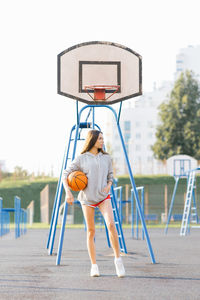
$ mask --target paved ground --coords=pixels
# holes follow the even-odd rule
[[[116,277],[111,250],[107,248],[105,231],[98,229],[96,235],[97,257],[101,275],[99,278],[90,278],[89,273],[90,265],[86,247],[86,235],[83,229],[67,229],[65,237],[61,266],[55,266],[56,255],[48,256],[46,249],[46,243],[48,234],[48,230],[29,230],[26,235],[17,240],[14,239],[14,234],[12,233],[0,239],[0,299],[22,299],[26,300],[31,299],[96,299],[157,299],[161,300],[168,299],[187,299],[200,299],[200,229],[192,229],[191,235],[186,237],[180,237],[178,229],[170,229],[168,235],[164,236],[163,230],[159,229],[151,229],[149,232],[157,263],[154,266],[151,262],[145,241],[138,241],[131,239],[130,230],[125,230],[125,234],[127,246],[129,252],[127,256],[123,257],[124,263],[126,268],[127,276],[121,279]]]

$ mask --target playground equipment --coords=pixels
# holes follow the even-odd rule
[[[173,192],[169,210],[168,215],[168,217],[165,229],[165,234],[167,234],[168,230],[168,226],[170,222],[172,216],[172,212],[179,180],[182,178],[187,178],[187,189],[185,202],[184,209],[182,217],[182,220],[180,234],[182,236],[184,236],[190,232],[190,222],[194,223],[198,223],[198,217],[196,204],[195,195],[195,187],[196,189],[195,182],[196,172],[200,170],[200,167],[199,167],[195,169],[190,169],[186,171],[185,167],[187,163],[187,165],[191,166],[190,162],[191,161],[182,159],[183,160],[175,160],[174,163],[174,174],[175,184]],[[179,170],[177,173],[177,167],[176,169],[177,163],[179,166]],[[193,202],[193,207],[192,205]]]
[[[72,128],[69,139],[68,145],[65,152],[61,171],[55,198],[47,245],[50,256],[53,251],[59,207],[63,190],[62,177],[63,170],[67,167],[68,161],[74,159],[76,154],[77,142],[83,140],[81,133],[83,130],[88,128],[101,130],[95,122],[95,108],[104,108],[108,109],[113,113],[123,150],[129,173],[131,183],[135,197],[138,211],[144,231],[152,263],[155,263],[154,255],[146,226],[130,164],[127,153],[119,122],[122,105],[122,101],[135,97],[142,94],[142,60],[140,55],[128,48],[118,44],[106,42],[89,42],[74,46],[64,51],[58,55],[58,92],[59,94],[76,100],[76,109],[77,123]],[[120,247],[121,251],[126,252],[126,247],[115,197],[114,187],[112,185],[111,190],[111,200],[115,222],[118,233]],[[68,204],[65,204],[61,229],[56,264],[60,264],[65,226],[67,214]],[[90,109],[85,122],[81,122],[81,118],[82,114],[86,109]],[[120,102],[118,114],[109,104],[117,103]],[[88,104],[79,110],[78,105],[78,101]],[[73,150],[70,154],[72,141],[74,143]],[[89,116],[92,116],[92,121],[88,122]],[[71,136],[75,130],[74,137]],[[90,95],[94,93],[94,97]]]
[[[2,236],[10,232],[10,215],[8,211],[3,210],[3,200],[4,199],[0,198],[0,236]]]
[[[132,188],[131,191],[131,231],[133,239],[134,237],[134,227],[136,231],[136,239],[140,238],[139,237],[139,212],[137,207],[137,203],[135,198],[134,196],[134,192]],[[144,215],[144,188],[142,185],[141,187],[137,187],[137,191],[140,192],[140,193],[141,208]],[[142,225],[142,240],[144,240],[144,229]],[[135,207],[136,205],[136,209],[135,211]]]
[[[122,225],[123,222],[123,213],[122,198],[122,193],[123,187],[121,186],[117,187],[115,187],[114,190],[117,203],[117,205],[119,213],[120,221]]]
[[[19,237],[27,232],[27,212],[26,210],[21,208],[21,200],[19,197],[15,196],[14,199],[14,208],[3,208],[3,200],[4,199],[0,198],[0,236],[2,236],[10,232],[10,213],[12,212],[14,213],[15,225],[15,238],[19,238]]]
[[[200,167],[199,167],[189,172],[186,197],[184,208],[182,221],[181,226],[180,235],[183,236],[184,236],[189,233],[189,226],[190,222],[197,223],[198,223],[197,207],[196,206],[195,196],[194,189],[196,188],[195,183],[196,177],[196,172],[200,170]],[[193,197],[193,206],[191,209],[191,205],[192,199]],[[192,215],[190,212],[192,208]],[[191,217],[191,221],[190,219]]]
[[[116,197],[117,205],[119,212],[119,213],[121,224],[123,224],[123,218],[124,220],[123,213],[123,205],[125,205],[127,203],[131,203],[131,234],[134,239],[135,236],[135,230],[136,232],[136,239],[139,239],[139,213],[137,207],[137,203],[134,196],[134,191],[135,190],[131,189],[131,196],[130,200],[123,200],[122,197],[122,193],[123,187],[121,186],[114,188],[115,193]],[[144,215],[144,188],[143,186],[135,188],[137,189],[138,195],[140,199],[141,207],[143,215]],[[142,240],[144,240],[144,230],[142,226]]]

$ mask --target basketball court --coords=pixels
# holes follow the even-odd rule
[[[100,278],[92,278],[89,276],[90,264],[86,246],[86,234],[84,229],[67,229],[65,236],[62,259],[62,263],[59,267],[55,265],[56,255],[48,256],[46,252],[45,245],[48,234],[48,230],[40,229],[29,229],[28,234],[15,241],[14,233],[3,237],[1,241],[0,253],[1,261],[0,284],[0,299],[10,299],[14,300],[23,299],[50,299],[118,299],[199,299],[200,293],[200,259],[199,252],[200,246],[199,233],[198,229],[193,229],[192,234],[183,238],[179,236],[179,229],[174,229],[170,228],[169,233],[166,237],[163,229],[149,229],[149,232],[157,260],[157,264],[152,264],[149,259],[148,251],[145,242],[140,240],[138,241],[132,239],[130,230],[124,230],[127,244],[128,252],[123,258],[127,274],[125,278],[118,278],[115,273],[112,254],[112,250],[107,247],[105,231],[97,228],[96,235],[97,259],[101,274]]]
[[[142,58],[138,53],[124,46],[115,43],[95,41],[79,44],[65,50],[58,55],[58,94],[76,101],[76,125],[72,124],[71,132],[64,156],[56,193],[51,221],[50,230],[39,229],[29,230],[29,234],[15,241],[13,234],[2,237],[0,250],[1,264],[0,282],[1,280],[0,299],[131,299],[199,299],[200,289],[200,258],[199,254],[200,244],[198,229],[194,229],[192,234],[183,238],[178,235],[178,229],[170,229],[170,234],[166,236],[163,229],[147,229],[132,171],[119,122],[123,101],[142,95]],[[118,278],[115,272],[113,252],[107,245],[105,230],[97,230],[95,239],[97,251],[97,261],[101,274],[100,278],[93,278],[89,277],[90,263],[86,246],[86,232],[82,229],[73,229],[65,228],[68,206],[67,201],[65,203],[60,233],[60,239],[56,234],[57,224],[63,189],[62,178],[63,171],[67,166],[67,162],[72,161],[76,155],[77,142],[83,140],[81,133],[85,129],[101,129],[95,122],[95,110],[100,107],[107,109],[113,112],[129,175],[132,188],[145,237],[144,241],[131,239],[131,230],[122,229],[117,207],[114,186],[111,187],[111,194],[112,206],[121,249],[126,272],[126,278]],[[81,119],[83,111],[88,111],[85,121]],[[110,105],[119,103],[118,109]],[[79,107],[79,101],[87,105]],[[57,254],[54,246],[58,244]],[[62,263],[60,263],[62,254]]]

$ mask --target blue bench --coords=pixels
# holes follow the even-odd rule
[[[172,215],[172,220],[175,221],[182,221],[182,214],[176,214]]]
[[[145,221],[156,221],[157,223],[158,219],[158,215],[156,214],[150,214],[146,215],[145,213]]]

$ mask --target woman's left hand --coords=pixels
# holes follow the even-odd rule
[[[108,194],[110,191],[110,190],[112,183],[111,182],[107,184],[107,186],[103,189],[103,193],[104,192]]]

